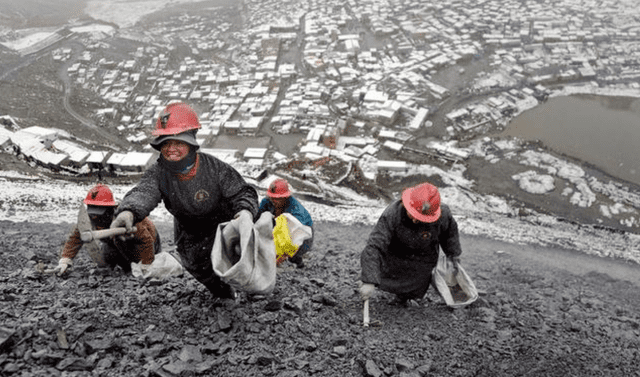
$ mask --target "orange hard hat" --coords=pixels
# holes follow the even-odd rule
[[[201,127],[197,113],[188,105],[181,102],[176,102],[166,106],[158,117],[156,123],[156,127],[152,134],[157,137],[150,143],[152,147],[159,150],[163,142],[167,140],[179,140],[198,148],[199,148],[195,135]]]
[[[285,179],[279,178],[271,182],[267,191],[267,196],[274,198],[281,198],[290,197],[291,193],[288,186],[288,182]]]
[[[90,189],[86,197],[83,202],[88,205],[99,206],[117,206],[112,191],[105,185],[100,183]]]
[[[403,190],[402,201],[405,208],[412,217],[422,222],[429,223],[437,221],[441,215],[441,200],[439,192],[437,188],[431,184],[427,183],[422,184]]]

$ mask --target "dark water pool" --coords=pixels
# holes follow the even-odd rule
[[[640,98],[593,96],[581,95],[550,98],[544,103],[519,115],[511,121],[501,136],[513,136],[526,140],[539,140],[553,150],[582,160],[617,178],[640,185],[640,157]]]

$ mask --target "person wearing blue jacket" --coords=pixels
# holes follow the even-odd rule
[[[267,197],[263,198],[259,205],[257,219],[263,212],[269,212],[273,214],[274,218],[279,216],[284,213],[289,213],[292,215],[304,225],[311,227],[312,231],[312,237],[304,241],[294,256],[288,259],[299,268],[305,267],[302,256],[309,252],[313,244],[313,222],[309,213],[300,202],[291,195],[288,183],[285,179],[278,178],[271,183],[266,193]]]

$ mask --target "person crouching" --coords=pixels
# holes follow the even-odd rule
[[[363,300],[368,300],[377,288],[396,295],[399,302],[405,303],[409,300],[422,299],[429,288],[433,269],[437,264],[440,246],[448,258],[457,263],[462,252],[459,239],[458,226],[448,206],[442,203],[438,189],[429,182],[403,190],[402,198],[393,202],[385,209],[371,233],[364,249],[361,254],[361,278],[360,295]]]
[[[173,103],[166,106],[156,121],[156,127],[152,134],[151,146],[161,152],[158,160],[144,172],[139,183],[126,194],[116,212],[111,228],[122,227],[130,229],[135,221],[148,215],[162,201],[174,220],[174,240],[183,266],[192,276],[206,287],[215,297],[235,299],[236,294],[232,287],[215,274],[212,266],[211,252],[216,236],[218,225],[242,216],[252,223],[258,206],[256,190],[244,180],[237,170],[228,164],[211,155],[201,152],[195,135],[201,127],[198,116],[190,106],[184,103]]]
[[[147,216],[134,224],[136,231],[123,237],[112,237],[101,239],[101,248],[94,257],[98,259],[99,264],[113,268],[119,266],[128,274],[131,270],[131,263],[140,263],[143,271],[147,270],[154,260],[155,254],[161,253],[161,243],[159,234],[154,224]],[[108,186],[99,183],[89,190],[83,202],[91,224],[92,230],[108,229],[113,220],[117,205],[112,192]],[[72,230],[62,250],[58,264],[59,265],[52,270],[60,275],[64,274],[73,263],[74,259],[84,245],[77,223]]]
[[[293,263],[299,268],[303,268],[305,265],[302,257],[309,252],[313,244],[313,221],[309,213],[304,207],[296,198],[292,196],[288,183],[285,179],[277,178],[270,184],[265,196],[260,203],[257,216],[258,217],[265,212],[271,212],[275,218],[285,213],[289,213],[292,215],[304,225],[310,227],[312,234],[311,238],[305,240],[299,248],[295,255],[287,260]]]

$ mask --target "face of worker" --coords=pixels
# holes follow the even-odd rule
[[[182,141],[176,140],[168,140],[163,143],[160,150],[162,155],[166,160],[175,162],[183,159],[189,152],[190,148],[188,144]]]
[[[91,222],[94,227],[108,228],[112,222],[115,209],[113,208],[106,208],[102,214],[89,213],[89,217]]]
[[[406,207],[405,210],[409,219],[411,219],[414,224],[416,224],[423,223],[423,222],[419,220],[412,216],[410,212],[406,210]]]
[[[272,198],[270,197],[269,199],[274,206],[275,207],[279,209],[281,209],[285,207],[287,199],[286,197],[282,198]]]

